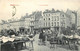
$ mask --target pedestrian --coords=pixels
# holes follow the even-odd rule
[[[45,43],[46,37],[45,30],[43,30],[43,38],[42,39],[43,45],[47,45]]]
[[[32,50],[34,50],[33,43],[34,39],[34,35],[31,33],[29,37],[28,37],[30,41],[29,46],[31,46]]]
[[[43,43],[42,42],[43,36],[43,32],[42,29],[39,35],[40,43]],[[40,44],[40,45],[41,45],[42,44]]]
[[[57,36],[57,35],[54,37],[54,47],[55,49],[58,43]]]
[[[50,41],[50,46],[51,44],[50,48],[53,48],[54,44],[54,36],[51,36]]]
[[[14,30],[11,29],[7,31],[8,34],[11,38],[12,35],[16,35],[16,32],[15,34]]]

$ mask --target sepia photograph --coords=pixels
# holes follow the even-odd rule
[[[80,0],[0,0],[0,51],[80,51]]]

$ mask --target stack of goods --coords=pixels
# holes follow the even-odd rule
[[[2,36],[0,39],[1,39],[3,43],[5,43],[9,41],[13,42],[15,39],[16,38],[5,37],[7,36]]]

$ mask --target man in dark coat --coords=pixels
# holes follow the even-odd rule
[[[43,31],[41,31],[39,37],[40,41],[43,37]]]
[[[42,42],[43,36],[43,32],[42,29],[39,35],[40,43],[43,43]],[[40,44],[40,45],[41,45],[42,44]]]

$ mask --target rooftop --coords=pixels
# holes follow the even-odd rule
[[[46,10],[42,13],[44,14],[47,13],[51,13],[62,12],[60,10],[56,10],[56,12],[53,8],[52,10]]]

